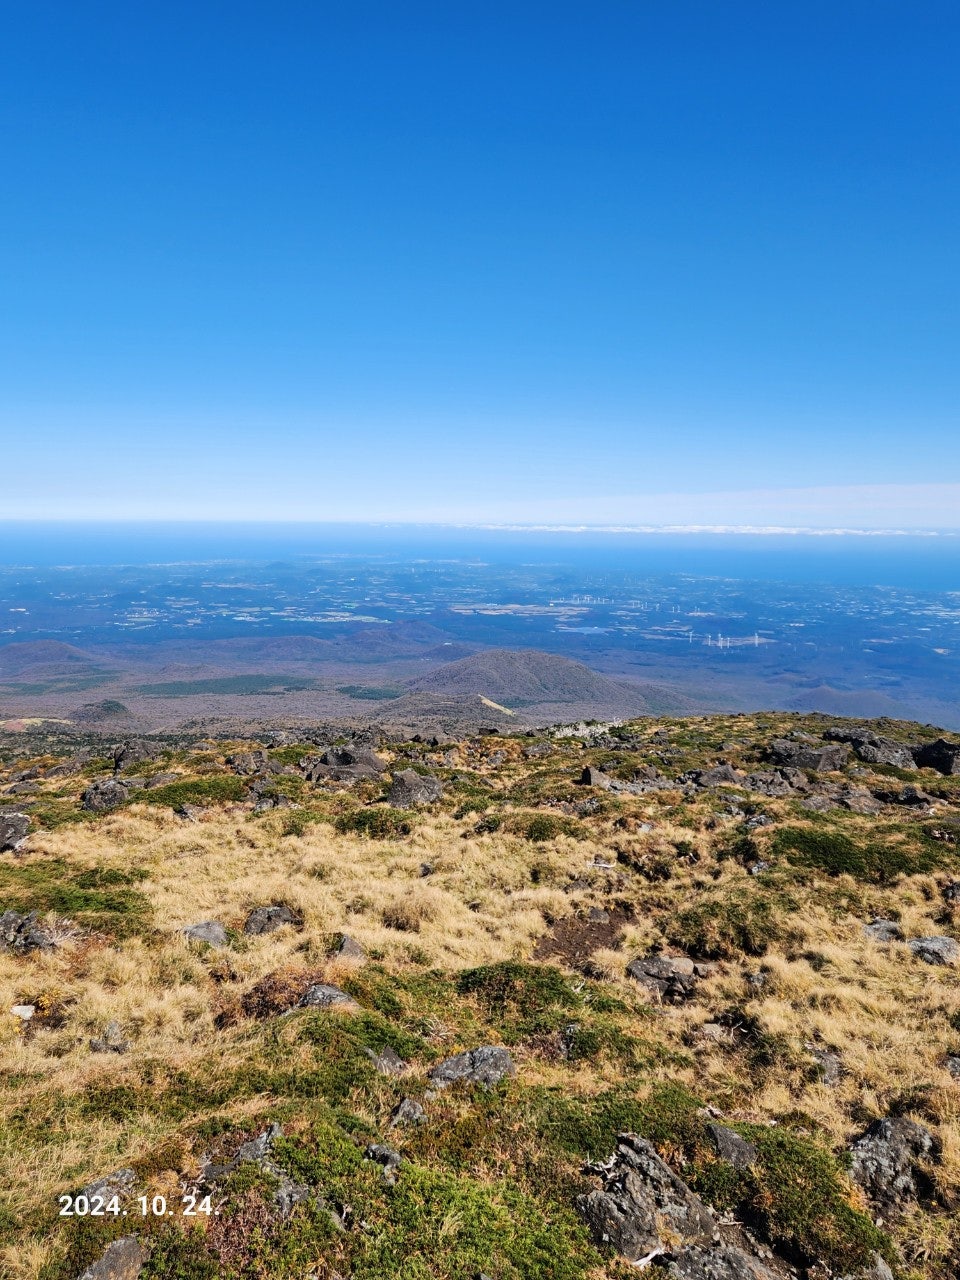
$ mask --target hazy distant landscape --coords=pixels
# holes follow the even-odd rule
[[[312,553],[272,556],[269,544],[256,556],[140,564],[4,565],[0,573],[0,720],[41,716],[157,729],[199,720],[375,720],[410,724],[484,719],[539,724],[572,719],[769,708],[857,716],[894,716],[960,728],[960,581],[941,552],[940,581],[923,588],[889,584],[883,554],[852,564],[842,553],[826,569],[801,548],[755,562],[719,537],[706,544],[714,573],[678,538],[670,551],[640,538],[613,546],[527,545],[521,540],[453,547],[411,546],[324,550],[322,532]]]

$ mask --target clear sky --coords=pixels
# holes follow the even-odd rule
[[[0,397],[4,506],[7,517],[164,517],[917,525],[960,525],[960,76],[960,8],[945,2],[699,0],[463,4],[356,0],[32,1],[4,6],[0,51]]]

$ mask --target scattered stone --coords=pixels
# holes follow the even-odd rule
[[[747,871],[750,876],[758,876],[769,870],[773,864],[764,860],[758,860],[747,865]]]
[[[273,932],[287,924],[299,929],[303,927],[303,917],[285,904],[271,904],[254,908],[248,916],[243,928],[244,935],[257,936]]]
[[[396,1181],[396,1171],[404,1162],[401,1154],[385,1144],[373,1143],[368,1145],[364,1152],[365,1158],[373,1161],[382,1166],[384,1178],[388,1185],[394,1185]]]
[[[603,1188],[578,1197],[575,1206],[587,1223],[596,1244],[611,1246],[629,1261],[637,1263],[661,1254],[668,1245],[707,1245],[713,1241],[717,1228],[713,1213],[660,1158],[650,1143],[632,1134],[619,1134],[614,1154],[606,1163],[586,1165],[585,1172],[601,1177]]]
[[[946,884],[943,888],[943,894],[944,900],[951,904],[960,903],[960,880],[954,880]]]
[[[389,1046],[385,1046],[378,1052],[368,1047],[364,1049],[365,1054],[369,1057],[378,1073],[385,1076],[393,1076],[402,1075],[409,1065]]]
[[[228,940],[226,930],[223,924],[214,920],[208,920],[184,927],[181,931],[183,937],[190,942],[201,943],[216,948],[222,948],[228,945]]]
[[[387,796],[387,803],[395,808],[409,808],[434,802],[443,795],[443,785],[439,779],[431,775],[420,775],[410,768],[394,774],[392,784]]]
[[[91,812],[106,812],[116,808],[125,803],[129,797],[130,788],[122,782],[112,778],[108,778],[93,783],[83,792],[81,803],[84,809]]]
[[[920,1162],[935,1159],[939,1154],[939,1145],[933,1134],[922,1125],[901,1116],[875,1120],[851,1146],[850,1177],[864,1192],[885,1218],[894,1220],[902,1216],[909,1204],[928,1194],[931,1188],[929,1178],[919,1166]]]
[[[77,1280],[135,1280],[140,1276],[146,1257],[144,1249],[134,1236],[130,1235],[114,1240],[108,1245],[100,1259],[85,1270]]]
[[[882,804],[866,787],[850,786],[842,789],[841,793],[838,797],[839,805],[851,812],[871,816],[882,812]]]
[[[385,761],[368,747],[354,743],[341,747],[331,747],[321,755],[321,762],[329,767],[340,768],[363,769],[373,776],[380,774],[385,768]]]
[[[122,1168],[102,1176],[79,1190],[76,1194],[84,1196],[89,1200],[96,1196],[102,1198],[106,1202],[116,1196],[120,1197],[128,1195],[136,1188],[137,1180],[134,1170],[130,1168]]]
[[[37,912],[21,914],[11,910],[0,914],[0,949],[5,949],[20,953],[52,949],[56,944],[55,938],[50,931],[39,925]]]
[[[822,1083],[832,1086],[839,1082],[843,1074],[842,1060],[838,1054],[808,1042],[804,1047],[815,1061],[819,1079]]]
[[[233,1173],[243,1164],[255,1163],[275,1180],[274,1203],[281,1218],[289,1216],[295,1206],[311,1199],[320,1207],[329,1211],[337,1228],[342,1228],[342,1220],[319,1197],[313,1197],[309,1186],[295,1183],[273,1156],[273,1143],[283,1135],[281,1125],[274,1123],[256,1137],[242,1144],[231,1161],[218,1166],[208,1161],[201,1170],[201,1182],[210,1188]]]
[[[283,767],[269,757],[265,751],[261,750],[237,753],[226,757],[226,763],[238,776],[251,776],[281,772]]]
[[[731,785],[741,787],[745,785],[746,780],[745,775],[726,762],[722,762],[707,771],[695,770],[684,776],[683,781],[692,781],[697,787],[705,789]]]
[[[734,1130],[726,1126],[712,1122],[704,1126],[719,1158],[739,1170],[747,1169],[756,1162],[758,1155],[756,1146],[744,1138]]]
[[[183,804],[174,809],[175,815],[186,821],[199,821],[207,810],[202,807],[187,804]]]
[[[410,1097],[404,1097],[391,1112],[390,1119],[390,1128],[423,1123],[426,1118],[426,1112],[420,1103]]]
[[[455,1083],[480,1084],[490,1087],[506,1077],[512,1077],[515,1073],[515,1066],[509,1051],[499,1046],[485,1046],[461,1053],[443,1061],[428,1072],[428,1077],[435,1089],[444,1089]]]
[[[324,983],[318,983],[310,986],[295,1006],[299,1008],[313,1008],[326,1009],[337,1007],[356,1009],[358,1007],[355,1000],[342,990],[332,985]]]
[[[960,1055],[955,1054],[953,1055],[948,1055],[945,1060],[945,1066],[950,1075],[955,1079],[960,1080]]]
[[[659,955],[652,955],[635,959],[626,968],[627,974],[636,980],[652,995],[662,1002],[674,1004],[689,1000],[695,994],[696,978],[694,962],[688,958]]]
[[[25,1022],[29,1021],[33,1017],[36,1010],[34,1004],[17,1004],[10,1007],[11,1014]]]
[[[903,940],[903,933],[899,925],[894,921],[882,918],[875,918],[871,923],[863,926],[863,932],[869,938],[877,942],[885,943]]]
[[[366,958],[366,953],[363,947],[354,939],[346,934],[341,934],[335,950],[335,955],[341,958],[346,958],[362,960]]]
[[[666,1269],[667,1275],[678,1280],[776,1280],[775,1274],[759,1260],[732,1246],[719,1246],[711,1248],[696,1245],[681,1249],[673,1255]]]
[[[419,873],[420,878],[426,878],[434,874],[435,866],[427,861],[420,864]]]
[[[913,757],[917,766],[931,768],[944,775],[949,776],[960,774],[960,743],[955,743],[939,738],[933,742],[921,745],[914,750]]]
[[[0,812],[0,851],[15,851],[22,845],[29,831],[30,823],[29,816],[21,812],[8,810]]]
[[[89,1043],[90,1051],[97,1053],[111,1053],[122,1054],[128,1051],[129,1042],[121,1038],[121,1031],[120,1024],[112,1020],[106,1027],[102,1036],[97,1038],[90,1038]]]
[[[960,957],[960,944],[953,938],[946,936],[928,936],[908,940],[908,945],[913,953],[920,959],[929,964],[943,966],[954,965]]]

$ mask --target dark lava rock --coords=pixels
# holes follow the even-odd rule
[[[89,1200],[96,1196],[100,1197],[107,1202],[115,1196],[121,1197],[131,1194],[137,1184],[137,1179],[134,1170],[130,1168],[121,1168],[97,1179],[79,1190],[76,1194],[84,1196]]]
[[[792,794],[797,788],[797,782],[792,781],[789,775],[793,773],[799,774],[799,786],[806,785],[806,778],[799,770],[781,770],[763,771],[751,774],[746,778],[743,784],[748,790],[769,797],[780,797]]]
[[[91,784],[84,792],[82,796],[82,807],[88,811],[95,812],[105,812],[118,807],[126,802],[129,796],[129,788],[121,782],[111,778],[98,781]]]
[[[756,1162],[758,1151],[754,1144],[745,1139],[734,1130],[716,1123],[708,1123],[705,1128],[719,1158],[739,1170],[748,1168]]]
[[[960,903],[960,880],[954,880],[946,884],[943,888],[943,896],[945,901],[952,904]]]
[[[908,784],[900,789],[894,789],[876,790],[875,795],[886,803],[902,806],[917,808],[931,808],[938,803],[937,799],[930,795],[914,784]]]
[[[396,1171],[404,1162],[400,1153],[386,1145],[378,1143],[372,1143],[367,1146],[364,1153],[366,1159],[373,1161],[381,1166],[383,1170],[384,1178],[388,1185],[394,1185],[396,1181]]]
[[[694,962],[688,958],[659,955],[636,958],[626,968],[627,974],[636,980],[652,995],[664,1003],[680,1003],[691,998],[695,991],[697,978]]]
[[[6,949],[18,953],[25,953],[38,950],[50,950],[56,945],[53,936],[45,929],[37,923],[38,913],[21,914],[8,910],[0,915],[0,949]]]
[[[815,771],[832,771],[841,769],[847,762],[849,755],[849,748],[843,744],[817,745],[791,739],[776,739],[770,744],[769,753],[775,763]]]
[[[931,743],[924,744],[915,749],[913,754],[915,762],[919,767],[929,767],[947,776],[960,774],[960,743],[953,743],[940,738]]]
[[[307,1007],[326,1009],[338,1006],[356,1008],[356,1001],[344,991],[330,984],[318,983],[309,987],[299,1001],[296,1007],[302,1008]]]
[[[955,1079],[960,1080],[960,1055],[952,1054],[946,1057],[944,1064],[950,1075]]]
[[[274,1182],[273,1202],[281,1218],[289,1216],[295,1206],[313,1198],[319,1207],[330,1210],[323,1202],[312,1195],[309,1186],[295,1183],[273,1156],[273,1143],[284,1135],[281,1126],[274,1123],[255,1138],[243,1143],[238,1149],[233,1159],[222,1165],[206,1164],[201,1171],[201,1180],[204,1185],[210,1187],[228,1177],[244,1164],[255,1164],[271,1176]],[[343,1226],[336,1215],[332,1215],[335,1226]]]
[[[455,1083],[494,1085],[504,1078],[515,1075],[515,1066],[509,1051],[499,1046],[484,1046],[454,1056],[433,1067],[428,1073],[428,1077],[435,1089],[444,1089]]]
[[[600,769],[592,766],[588,766],[583,769],[579,781],[582,785],[599,787],[605,789],[609,789],[613,780],[609,775]]]
[[[576,1208],[586,1221],[596,1244],[611,1246],[629,1261],[636,1262],[664,1251],[667,1244],[708,1245],[715,1239],[717,1224],[711,1211],[659,1157],[650,1143],[632,1134],[619,1134],[615,1152],[606,1163],[586,1166],[585,1172],[599,1176],[603,1188],[577,1197]]]
[[[908,945],[913,953],[919,958],[929,964],[943,966],[955,964],[960,957],[960,944],[953,938],[946,936],[928,936],[908,940]]]
[[[711,1248],[696,1245],[681,1249],[673,1255],[666,1269],[667,1275],[678,1280],[776,1280],[775,1273],[757,1259],[734,1247],[722,1246]]]
[[[244,935],[257,936],[270,933],[286,925],[302,928],[304,918],[285,904],[271,904],[254,908],[248,916],[243,929]]]
[[[237,753],[226,757],[226,764],[232,768],[235,774],[242,776],[253,776],[281,772],[284,767],[269,757],[265,751],[261,750]]]
[[[901,928],[896,922],[881,918],[876,918],[869,924],[863,926],[863,931],[866,936],[874,941],[885,943],[904,940]]]
[[[144,1249],[134,1236],[130,1235],[112,1241],[105,1250],[102,1256],[82,1273],[78,1280],[135,1280],[140,1276],[146,1257]]]
[[[404,1097],[391,1112],[390,1121],[390,1128],[421,1123],[426,1120],[426,1112],[420,1103],[410,1097]]]
[[[225,928],[222,923],[212,920],[207,920],[185,927],[181,930],[182,936],[190,942],[205,944],[215,948],[221,948],[228,945],[228,940]]]
[[[746,781],[745,775],[734,768],[728,763],[723,762],[706,771],[696,770],[689,775],[685,775],[684,780],[688,779],[701,788],[712,788],[729,785],[744,786]]]
[[[901,1116],[876,1120],[851,1146],[850,1176],[887,1220],[899,1218],[909,1205],[930,1192],[930,1180],[919,1166],[920,1162],[935,1159],[939,1153],[939,1146],[933,1134],[922,1125]]]
[[[837,798],[840,806],[851,812],[863,815],[874,815],[882,811],[882,804],[867,788],[854,786],[843,787]]]
[[[408,808],[430,803],[439,799],[443,793],[443,786],[439,779],[430,775],[421,775],[410,769],[395,773],[387,798],[388,804],[395,808]]]
[[[365,1047],[364,1052],[370,1059],[378,1073],[385,1076],[396,1076],[402,1074],[407,1068],[408,1064],[389,1046],[384,1046],[379,1052]]]
[[[30,822],[28,815],[15,811],[1,811],[0,816],[0,851],[16,850],[23,842],[29,830]]]
[[[132,740],[115,747],[113,755],[114,772],[118,772],[135,764],[156,759],[162,752],[162,747],[140,740]]]
[[[914,758],[916,746],[900,743],[894,740],[877,735],[865,729],[827,729],[823,735],[825,740],[850,744],[857,758],[866,763],[892,766],[911,771],[917,767]]]
[[[334,768],[350,768],[356,770],[363,769],[371,776],[382,774],[386,763],[369,747],[352,743],[341,747],[331,747],[321,755],[321,763]]]

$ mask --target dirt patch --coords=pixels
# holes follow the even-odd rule
[[[620,943],[625,925],[631,920],[632,912],[621,906],[612,906],[604,909],[594,908],[583,914],[563,918],[538,940],[533,955],[534,960],[558,960],[574,969],[585,971],[592,953],[600,949],[615,949]]]
[[[224,1004],[214,1023],[221,1028],[232,1024],[242,1017],[258,1019],[267,1018],[294,1008],[311,985],[324,981],[323,972],[286,969],[268,975],[259,981],[237,1000]]]

